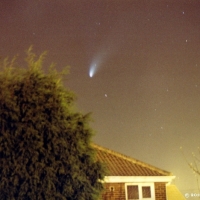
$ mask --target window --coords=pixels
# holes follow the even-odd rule
[[[126,196],[126,200],[155,200],[154,184],[152,183],[126,183],[125,186]]]
[[[127,187],[128,199],[139,199],[139,194],[138,185],[128,185]]]
[[[150,186],[142,186],[142,197],[145,198],[151,198],[151,190]]]

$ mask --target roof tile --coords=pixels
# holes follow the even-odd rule
[[[108,173],[107,176],[169,176],[173,175],[171,173],[155,167],[153,166],[140,161],[108,149],[95,144],[92,146],[96,149],[97,153],[97,159],[106,164],[108,169]]]

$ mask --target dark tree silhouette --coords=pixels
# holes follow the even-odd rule
[[[92,147],[91,140],[93,133],[89,126],[89,115],[84,115],[76,111],[74,105],[75,95],[70,91],[65,88],[62,82],[65,72],[59,73],[51,66],[47,74],[42,69],[44,54],[37,58],[30,48],[27,52],[27,68],[13,67],[15,62],[5,60],[1,62],[0,83],[0,200],[12,200],[10,199],[23,200],[55,200],[65,199],[72,200],[90,200],[97,199],[103,188],[102,181],[104,177],[104,169],[103,164],[97,161],[95,151]]]

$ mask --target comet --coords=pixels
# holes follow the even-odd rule
[[[94,65],[91,65],[89,72],[89,75],[91,79],[94,75],[97,69],[97,65],[96,64],[92,64]]]
[[[98,47],[97,48],[95,53],[92,58],[91,62],[89,64],[88,74],[90,78],[93,78],[97,73],[99,71],[106,65],[107,59],[108,61],[111,57],[111,55],[113,55],[118,52],[119,49],[123,49],[125,46],[126,45],[123,39],[120,39],[118,34],[115,33],[120,31],[118,30],[123,30],[123,32],[125,31],[124,28],[124,23],[116,23],[116,26],[112,27],[109,31],[105,36],[100,46]],[[129,31],[129,30],[130,29],[126,30]]]
[[[99,68],[102,63],[102,59],[103,61],[102,56],[101,54],[97,54],[92,61],[89,68],[89,77],[92,78],[96,73],[99,69]]]

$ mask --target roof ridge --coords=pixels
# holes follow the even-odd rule
[[[154,166],[144,162],[136,159],[129,156],[127,156],[125,155],[112,150],[101,146],[93,143],[92,145],[93,147],[103,151],[107,151],[105,152],[110,153],[121,158],[126,159],[126,160],[131,162],[135,164],[137,164],[143,167],[146,167],[150,169],[158,172],[162,174],[167,176],[171,176],[173,175],[172,173],[165,170],[163,170]]]

